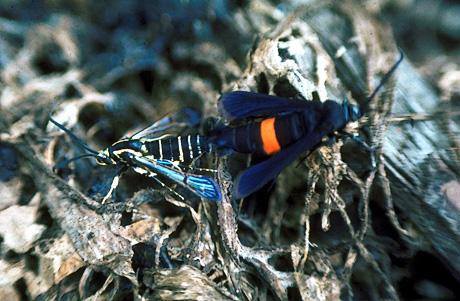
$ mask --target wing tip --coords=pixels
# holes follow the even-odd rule
[[[189,190],[193,192],[197,195],[208,200],[215,201],[220,201],[222,198],[222,196],[219,185],[212,179],[208,177],[199,175],[193,175],[191,176],[185,176],[184,182]],[[196,180],[198,183],[191,185]],[[203,184],[203,180],[205,183],[207,184]]]
[[[212,201],[216,201],[217,202],[222,200],[222,194],[220,188],[216,182],[212,179],[209,178],[210,182],[214,189],[213,190],[213,196],[208,197],[204,197],[207,199]]]
[[[243,179],[246,175],[246,171],[250,169],[250,168],[245,171],[239,173],[234,180],[233,185],[232,192],[232,196],[237,200],[244,198],[255,192],[260,189],[263,185],[260,185],[260,183],[254,183],[256,184],[252,185],[249,184],[253,182],[249,179]]]

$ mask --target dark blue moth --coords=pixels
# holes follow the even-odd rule
[[[402,51],[399,59],[385,75],[378,86],[365,103],[360,106],[349,104],[344,100],[342,104],[331,100],[320,102],[292,99],[243,91],[230,92],[221,96],[218,102],[218,108],[223,117],[229,121],[240,121],[246,118],[263,117],[262,121],[249,122],[243,125],[232,127],[220,127],[213,133],[212,144],[223,153],[232,151],[251,154],[272,155],[269,159],[254,165],[239,173],[235,179],[232,194],[238,200],[258,190],[274,178],[288,165],[307,150],[311,151],[321,145],[324,137],[333,138],[335,132],[343,130],[347,123],[355,121],[362,117],[367,107],[377,93],[394,72],[403,59]]]

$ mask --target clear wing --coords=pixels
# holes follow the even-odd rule
[[[164,117],[151,125],[134,134],[130,139],[138,139],[150,136],[150,137],[161,136],[166,131],[177,131],[186,127],[192,126],[198,123],[200,118],[199,113],[195,111],[190,109],[183,109],[179,111],[165,117]]]

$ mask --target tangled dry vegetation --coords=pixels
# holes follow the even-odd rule
[[[178,108],[192,107],[205,118],[218,116],[216,101],[221,93],[238,89],[308,99],[348,99],[356,103],[364,101],[399,55],[390,25],[383,20],[380,6],[355,6],[352,1],[336,5],[323,4],[299,7],[293,15],[269,2],[223,3],[202,1],[195,3],[168,4],[115,1],[45,1],[40,4],[3,1],[5,18],[0,19],[1,103],[1,176],[0,231],[1,239],[0,296],[18,299],[84,298],[117,299],[214,299],[218,300],[315,299],[392,299],[429,296],[448,299],[459,293],[455,278],[460,275],[458,121],[453,103],[458,102],[460,78],[458,64],[428,73],[438,90],[433,91],[406,59],[373,103],[371,113],[349,130],[358,133],[376,150],[372,153],[345,139],[321,148],[287,168],[270,186],[243,201],[231,199],[232,177],[251,162],[247,156],[235,155],[218,158],[215,153],[200,158],[199,166],[216,169],[214,176],[224,194],[221,202],[202,201],[178,187],[171,187],[186,198],[182,200],[150,179],[130,172],[124,175],[110,203],[100,204],[117,170],[84,159],[53,173],[53,165],[83,152],[71,139],[48,122],[49,113],[94,149],[102,149]],[[443,282],[412,275],[421,264],[446,262],[449,269],[434,269],[432,273],[445,273]],[[200,127],[188,131],[201,132]]]

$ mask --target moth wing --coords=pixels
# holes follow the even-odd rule
[[[312,109],[315,104],[314,102],[305,100],[287,98],[269,95],[244,91],[236,91],[224,94],[218,99],[218,109],[224,118],[229,121],[234,121],[245,118],[252,117],[263,117],[276,115],[281,113],[306,110]]]
[[[173,162],[162,160],[152,160],[139,156],[134,156],[130,159],[139,166],[137,167],[156,174],[160,174],[172,181],[184,187],[200,197],[210,200],[216,201],[220,201],[222,197],[219,186],[217,184],[214,180],[208,177],[204,176],[185,173],[179,168],[174,166]]]
[[[132,139],[139,139],[145,137],[150,137],[161,136],[167,131],[177,131],[184,128],[198,124],[200,118],[199,113],[191,109],[183,109],[170,115],[166,116],[149,126],[136,133],[129,138]]]
[[[315,149],[321,142],[323,135],[318,133],[319,134],[309,135],[299,140],[288,147],[280,151],[268,159],[262,162],[248,168],[238,174],[234,181],[232,193],[236,199],[240,199],[249,195],[257,191],[274,178],[287,166],[291,163],[304,152],[310,149]]]

